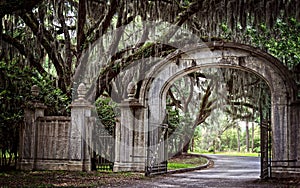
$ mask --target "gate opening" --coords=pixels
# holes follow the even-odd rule
[[[169,156],[165,157],[169,148],[182,152],[189,149],[188,143],[196,130],[197,125],[202,125],[216,107],[221,107],[227,113],[232,115],[230,119],[239,120],[244,119],[250,122],[256,122],[264,127],[267,121],[267,128],[262,128],[262,134],[265,138],[260,152],[264,151],[263,158],[271,161],[272,167],[270,171],[267,167],[270,162],[262,162],[263,169],[273,176],[287,175],[296,174],[299,166],[298,123],[299,108],[296,96],[297,87],[288,70],[276,59],[268,54],[250,46],[228,42],[218,42],[212,41],[178,50],[164,59],[158,62],[143,74],[137,74],[138,78],[127,85],[128,96],[121,104],[121,126],[116,132],[120,142],[129,146],[126,150],[116,143],[116,160],[114,166],[114,171],[141,171],[146,169],[146,174],[151,173],[154,166],[167,160]],[[174,89],[178,96],[182,94],[185,103],[196,97],[187,93],[192,90],[198,92],[194,105],[183,105],[169,89],[173,84],[183,77],[191,83],[186,89]],[[161,139],[163,131],[157,127],[168,124],[167,141]],[[193,108],[194,116],[184,112],[187,108]],[[176,121],[187,126],[179,126],[172,129],[172,123],[176,125]],[[263,119],[259,119],[260,109],[258,104],[261,104]],[[205,71],[213,68],[218,68],[211,73]],[[267,151],[266,146],[272,148],[271,152]],[[270,123],[272,132],[268,132]],[[188,125],[192,127],[184,131]],[[269,112],[270,119],[265,115]],[[136,68],[131,73],[136,74]],[[267,89],[262,89],[263,83]],[[201,94],[200,89],[206,91]],[[168,108],[172,110],[172,113],[168,112]],[[249,79],[236,79],[240,77]],[[212,91],[217,87],[218,91]],[[169,94],[171,99],[166,98]],[[220,82],[215,82],[216,78]],[[168,119],[167,123],[163,122]]]
[[[113,171],[113,169],[115,158],[115,143],[116,145],[115,130],[116,125],[118,122],[118,112],[114,110],[113,106],[115,105],[113,101],[109,98],[105,97],[99,97],[95,102],[95,110],[93,115],[94,117],[94,124],[92,133],[91,146],[91,151],[92,153],[91,158],[91,162],[92,170],[103,171]]]
[[[166,104],[166,117],[163,124],[157,125],[159,134],[158,140],[153,141],[152,134],[157,134],[157,131],[149,132],[148,144],[158,142],[159,143],[153,151],[148,151],[146,170],[146,175],[152,174],[163,173],[167,171],[167,159],[180,154],[188,152],[241,152],[256,153],[261,159],[261,169],[260,178],[266,178],[271,177],[271,155],[272,141],[271,137],[272,133],[271,122],[271,96],[269,87],[263,79],[252,73],[237,69],[216,67],[201,69],[188,73],[172,82],[167,93]],[[159,153],[165,153],[164,160],[157,161]],[[237,130],[234,135],[231,130]],[[211,126],[217,123],[217,126]],[[244,122],[243,126],[240,122]],[[251,123],[252,127],[248,127]],[[164,149],[164,152],[159,151]]]

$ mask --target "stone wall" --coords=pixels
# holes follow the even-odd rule
[[[52,116],[44,117],[44,111],[46,108],[43,104],[38,102],[33,102],[33,109],[25,109],[25,125],[21,129],[20,139],[19,166],[20,170],[63,170],[67,168],[68,160],[68,148],[69,132],[71,120],[70,117],[62,117]]]
[[[91,116],[91,105],[83,97],[86,91],[84,85],[80,85],[78,93],[78,99],[74,100],[71,106],[71,117],[57,116],[44,116],[44,112],[47,107],[42,103],[38,101],[31,101],[29,106],[25,110],[25,123],[20,132],[20,143],[18,168],[22,170],[64,170],[87,171],[91,170],[91,159],[90,155],[91,151],[91,134],[94,122]],[[34,85],[32,88],[32,94],[37,97],[38,94],[38,88]]]
[[[22,149],[23,153],[20,155],[20,159],[19,168],[23,170],[66,170],[68,163],[68,156],[69,130],[71,121],[69,117],[65,117],[50,116],[46,117],[38,117],[35,126],[31,126],[35,128],[30,130],[30,125],[25,126],[21,131],[23,137],[21,137]]]

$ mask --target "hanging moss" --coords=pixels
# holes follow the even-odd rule
[[[47,0],[42,1],[14,0],[2,0],[0,4],[0,11],[3,17],[1,26],[2,38],[6,41],[0,41],[1,45],[2,55],[7,58],[27,56],[19,59],[23,62],[25,58],[27,63],[31,63],[35,66],[39,66],[39,71],[44,72],[45,64],[55,66],[59,84],[65,90],[71,86],[72,71],[78,66],[81,55],[89,46],[111,31],[115,31],[116,27],[120,27],[129,23],[134,22],[132,30],[140,29],[138,24],[149,22],[154,23],[162,21],[171,23],[165,28],[170,31],[165,35],[166,43],[174,42],[174,36],[178,27],[186,28],[195,35],[208,41],[226,37],[229,40],[248,44],[252,42],[245,34],[248,26],[256,30],[258,34],[263,34],[273,26],[279,18],[283,21],[293,17],[300,22],[300,0],[180,0],[153,0],[149,1],[131,0],[89,1],[79,1],[71,0],[67,1]],[[126,47],[128,36],[125,31],[120,38],[111,36],[101,42],[108,48],[101,50],[102,54],[109,54],[106,49],[114,49],[109,52],[115,52],[119,46]],[[118,59],[112,59],[121,62],[128,56],[136,57],[144,50],[142,45],[133,45],[132,49],[126,51],[129,53],[119,53]],[[153,54],[164,54],[171,53],[170,49],[163,49],[155,48]],[[148,42],[151,30],[147,35],[146,28],[141,43]],[[269,33],[270,37],[277,35],[276,30]],[[266,26],[265,30],[259,29],[262,24]],[[178,26],[174,29],[168,27],[173,25]],[[21,14],[22,11],[29,11],[25,14]],[[144,52],[149,56],[149,51]],[[135,35],[138,41],[139,35]],[[224,29],[226,25],[226,34]]]

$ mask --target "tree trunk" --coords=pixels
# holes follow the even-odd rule
[[[174,156],[178,156],[184,153],[188,153],[188,152],[192,138],[192,136],[191,137],[188,133],[186,134],[185,134],[179,143],[179,150],[175,150],[178,152],[174,154],[176,155]],[[194,131],[192,131],[192,135],[193,135]]]
[[[238,152],[240,152],[240,129],[237,125],[237,142],[238,148]]]
[[[191,146],[191,152],[194,152],[194,150],[195,138],[193,136]]]
[[[185,140],[184,145],[182,151],[182,153],[188,153],[189,148],[190,144],[190,140],[186,141],[188,140]]]
[[[251,145],[252,151],[253,153],[254,151],[254,122],[252,122],[252,133],[251,144],[252,146]]]
[[[250,151],[249,146],[250,146],[249,141],[249,123],[247,119],[246,122],[246,151],[249,152]]]

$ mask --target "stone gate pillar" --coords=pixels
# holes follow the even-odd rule
[[[120,105],[121,112],[121,116],[120,123],[117,123],[116,128],[116,136],[115,157],[115,161],[113,170],[116,172],[121,171],[145,171],[146,149],[146,145],[144,121],[144,107],[140,104],[136,98],[134,98],[135,94],[135,87],[133,83],[130,83],[128,87],[128,99],[125,99]]]
[[[291,169],[288,170],[296,171],[299,176],[300,172],[300,101],[298,101],[300,100],[296,101],[291,104],[290,117],[290,125],[289,129],[290,133],[290,159],[294,160],[294,162],[289,163],[289,166],[291,166]]]
[[[284,178],[291,177],[299,177],[300,173],[300,113],[300,101],[295,101],[290,104],[285,106],[279,106],[276,108],[277,112],[275,110],[275,118],[280,121],[274,123],[273,133],[272,135],[273,139],[277,139],[277,147],[273,147],[273,152],[272,150],[274,156],[272,160],[271,173],[272,171],[272,177],[281,178],[286,177]],[[286,125],[281,123],[284,120],[279,118],[285,118]],[[284,107],[288,109],[286,115],[285,114]],[[285,127],[278,127],[280,126],[287,126]],[[276,148],[276,154],[274,151]],[[281,138],[285,138],[284,140]]]
[[[74,100],[71,105],[71,124],[69,134],[70,134],[69,143],[69,160],[68,169],[74,171],[91,171],[91,156],[90,152],[91,140],[92,123],[91,118],[91,110],[93,106],[84,98],[86,93],[86,87],[82,82],[77,89],[78,99]]]
[[[28,106],[26,106],[24,114],[24,118],[25,122],[23,127],[21,128],[20,133],[20,138],[19,159],[18,168],[21,170],[31,170],[36,169],[36,162],[37,154],[36,150],[37,140],[37,119],[44,116],[44,111],[47,107],[42,103],[35,99],[34,100],[29,102]],[[38,86],[35,85],[31,87],[31,93],[33,97],[33,98],[37,98],[39,94],[39,90]]]

